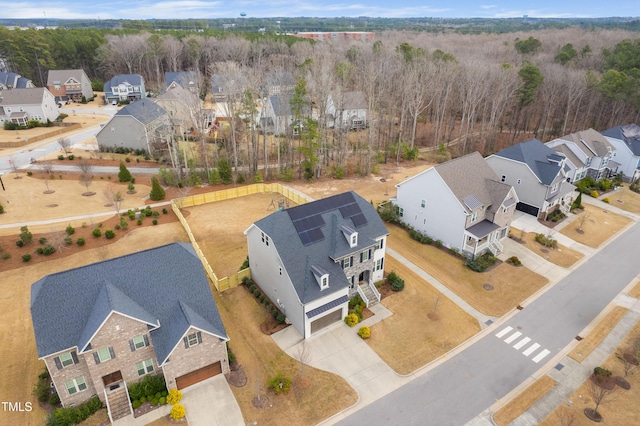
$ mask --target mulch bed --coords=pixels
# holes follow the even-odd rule
[[[589,418],[591,420],[595,422],[600,422],[602,421],[602,417],[600,413],[591,408],[585,408],[584,411],[585,416]]]
[[[289,324],[279,322],[274,318],[270,314],[267,318],[260,326],[261,331],[265,334],[270,335],[275,333],[289,326]]]
[[[150,402],[144,402],[139,408],[132,410],[134,411],[133,416],[134,414],[134,418],[144,415],[152,411],[161,407],[161,405],[157,405],[153,406]]]
[[[621,388],[627,390],[628,390],[631,388],[631,384],[624,378],[620,376],[616,376],[614,379],[616,384]]]
[[[247,381],[247,377],[242,366],[240,366],[236,360],[230,366],[230,372],[225,374],[225,379],[226,377],[228,383],[236,387],[241,387],[246,385]]]
[[[616,379],[616,378],[611,376],[607,377],[598,377],[597,378],[595,374],[591,374],[590,379],[591,381],[598,386],[603,389],[609,390],[613,390],[617,384]]]

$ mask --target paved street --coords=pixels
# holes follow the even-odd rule
[[[435,369],[431,370],[400,388],[340,421],[340,425],[381,424],[404,424],[464,425],[520,384],[551,360],[580,333],[639,272],[634,246],[640,235],[640,224],[635,224],[528,306],[472,345]]]

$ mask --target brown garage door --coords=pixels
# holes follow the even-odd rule
[[[222,371],[220,362],[217,362],[204,367],[176,378],[176,387],[180,390],[197,383],[221,373]]]
[[[342,309],[339,309],[313,321],[311,324],[311,334],[312,334],[332,324],[341,320]]]

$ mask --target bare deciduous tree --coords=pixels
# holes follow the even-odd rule
[[[592,399],[594,404],[595,404],[594,408],[585,408],[584,411],[585,415],[591,419],[601,419],[602,417],[598,410],[599,407],[608,400],[614,395],[617,388],[615,387],[612,389],[607,389],[598,385],[594,380],[588,379],[587,382],[587,390],[589,395]]]
[[[305,368],[311,361],[312,357],[311,352],[305,339],[298,347],[295,353],[295,358],[300,364],[300,372],[303,377],[305,373]]]
[[[113,205],[115,209],[117,214],[119,214],[120,208],[124,198],[121,192],[116,190],[115,185],[110,185],[103,191],[103,195],[108,204]]]
[[[583,227],[585,223],[589,216],[588,212],[584,211],[586,212],[583,212],[580,218],[579,223],[578,231],[580,232],[584,232]]]
[[[93,167],[89,160],[83,159],[79,161],[78,168],[80,170],[80,174],[79,179],[81,184],[85,186],[88,196],[88,189],[92,182],[93,177],[91,173]]]
[[[69,138],[59,137],[57,143],[58,141],[59,146],[60,146],[63,153],[66,154],[68,153],[71,146],[71,141]]]
[[[560,425],[561,426],[573,426],[576,421],[575,413],[566,407],[560,406],[556,411],[556,416]]]

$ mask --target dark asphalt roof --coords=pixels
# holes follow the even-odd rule
[[[147,124],[157,119],[166,114],[166,111],[158,104],[148,99],[142,99],[125,106],[114,115],[117,116],[132,116],[144,124]]]
[[[353,253],[357,253],[375,245],[375,239],[388,234],[387,229],[372,205],[357,194],[352,191],[276,212],[256,222],[256,226],[270,237],[292,282],[301,302],[305,304],[350,285],[340,263],[333,260]],[[322,222],[318,229],[322,232],[323,238],[309,244],[305,245],[294,223],[295,218],[308,215],[307,213],[320,215]],[[348,205],[353,205],[351,201],[357,205],[366,220],[366,224],[355,226],[351,217],[345,218],[339,208]],[[321,290],[314,276],[312,265],[329,274],[329,290]],[[346,225],[358,232],[358,245],[351,249],[341,229],[341,225]]]
[[[143,79],[141,75],[137,74],[120,74],[115,76],[104,84],[104,92],[112,92],[112,87],[117,86],[122,83],[128,83],[133,86],[143,86]]]
[[[546,185],[550,185],[558,175],[561,167],[550,160],[562,160],[564,157],[560,155],[537,139],[536,138],[517,144],[498,152],[494,155],[514,160],[522,163],[526,163],[542,183]]]
[[[634,123],[615,127],[602,132],[600,133],[605,136],[623,141],[629,148],[635,156],[640,156],[640,126],[639,126]]]
[[[31,312],[39,358],[75,347],[82,351],[93,335],[113,311],[152,325],[150,333],[159,363],[163,363],[191,326],[226,340],[228,339],[201,263],[190,244],[175,243],[46,276],[32,285],[31,298]]]

